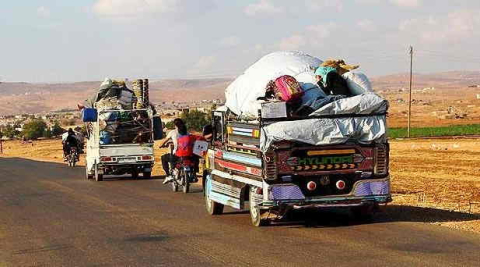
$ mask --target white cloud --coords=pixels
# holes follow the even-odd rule
[[[162,13],[175,11],[178,7],[178,0],[97,0],[93,7],[94,12],[100,16],[121,17],[135,17],[144,15],[150,13]]]
[[[229,36],[220,40],[219,43],[221,46],[228,47],[232,47],[237,46],[239,45],[241,41],[239,37],[237,36]]]
[[[194,63],[193,69],[197,71],[201,71],[206,70],[213,66],[216,62],[217,60],[215,56],[202,56],[202,58],[201,56],[195,65]]]
[[[203,10],[210,8],[213,4],[212,0],[193,1],[185,0],[96,0],[96,1],[92,8],[94,13],[101,17],[105,17],[117,19],[139,19],[154,15],[178,13],[185,12],[189,12],[193,14],[201,14]]]
[[[318,11],[331,10],[333,9],[337,11],[341,11],[343,9],[343,5],[342,0],[305,0],[305,4],[308,10],[316,12]]]
[[[446,17],[437,17],[431,16],[424,18],[419,18],[402,21],[399,25],[399,33],[400,37],[408,36],[425,44],[439,43],[458,43],[459,41],[470,40],[473,38],[478,38],[478,31],[476,31],[480,25],[480,10],[460,10],[449,13]]]
[[[364,31],[368,31],[370,32],[375,31],[377,30],[377,26],[370,20],[368,19],[365,19],[358,21],[356,24],[357,27]]]
[[[297,50],[304,47],[309,46],[321,46],[331,35],[333,30],[337,29],[337,24],[333,23],[313,25],[306,27],[304,31],[282,39],[278,44],[277,47],[282,50]]]
[[[287,37],[282,39],[278,45],[279,49],[284,50],[297,50],[306,45],[307,42],[306,37],[305,37],[301,35],[292,35],[294,36]]]
[[[51,13],[49,9],[47,7],[41,6],[37,8],[37,15],[41,17],[46,18],[50,17]]]
[[[400,7],[406,7],[410,8],[419,7],[421,4],[421,0],[390,0],[391,3]]]
[[[329,37],[334,29],[337,28],[337,24],[330,22],[332,23],[313,25],[311,25],[307,27],[308,35],[312,37],[313,38],[315,42],[322,40],[320,39],[325,39]]]
[[[381,0],[355,0],[356,3],[363,4],[377,4],[381,2]]]
[[[259,0],[259,2],[252,4],[248,5],[245,9],[245,13],[249,16],[264,15],[268,15],[284,13],[285,9],[282,7],[275,6],[271,0]]]

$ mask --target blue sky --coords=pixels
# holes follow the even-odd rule
[[[79,1],[62,0],[25,0],[21,1],[1,1],[0,6],[0,81],[48,82],[98,80],[105,77],[126,78],[149,77],[153,79],[168,78],[206,78],[236,76],[260,57],[270,52],[280,50],[300,50],[323,59],[342,58],[353,64],[360,64],[362,71],[371,76],[408,71],[408,46],[415,46],[415,71],[424,73],[454,70],[480,70],[480,37],[480,1],[472,0],[238,0],[86,0]]]

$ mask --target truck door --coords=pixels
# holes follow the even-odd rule
[[[226,140],[226,136],[225,135],[226,131],[225,126],[225,117],[223,112],[214,111],[212,116],[213,122],[213,143],[215,144],[219,143],[224,144]]]

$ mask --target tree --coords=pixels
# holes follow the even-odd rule
[[[52,127],[51,132],[53,136],[58,136],[64,133],[65,131],[65,129],[61,127],[59,122],[57,121],[55,121],[53,126]]]
[[[210,122],[207,119],[207,114],[203,112],[196,110],[192,110],[189,112],[183,113],[181,117],[184,121],[187,126],[188,129],[191,130],[201,131],[205,125],[206,125]]]
[[[52,133],[52,131],[48,128],[44,131],[43,136],[43,137],[50,138],[53,136]]]
[[[15,127],[11,125],[7,125],[3,131],[3,135],[9,138],[12,138],[16,137],[19,133],[16,129],[15,131]]]
[[[165,126],[166,129],[174,129],[175,126],[174,125],[173,121],[170,121],[166,123]]]
[[[34,119],[24,125],[23,132],[22,132],[24,137],[28,139],[36,139],[40,137],[44,136],[44,132],[46,131],[47,127],[46,123],[43,120],[39,119]]]

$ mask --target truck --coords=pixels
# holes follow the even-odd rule
[[[333,125],[334,132],[343,130],[335,126],[346,120],[350,122],[355,120],[358,125],[362,125],[362,120],[369,121],[378,119],[378,127],[385,127],[386,112],[363,114],[350,114],[319,116],[311,116],[307,118],[268,118],[260,114],[256,120],[243,120],[224,109],[212,112],[213,139],[206,157],[206,167],[204,187],[205,208],[210,215],[218,215],[222,213],[225,205],[239,210],[249,207],[252,225],[257,226],[267,225],[273,220],[286,218],[291,210],[307,208],[349,208],[353,214],[361,219],[369,218],[376,211],[383,208],[391,200],[389,170],[389,145],[386,138],[380,138],[375,142],[363,142],[357,133],[348,133],[341,136],[323,136],[328,125]],[[320,122],[325,128],[314,128],[322,138],[318,141],[320,145],[307,144],[309,136],[304,140],[298,140],[309,135],[307,123]],[[267,137],[274,134],[273,129],[293,134],[294,138]],[[363,131],[365,135],[371,135],[369,127],[365,126],[354,131]]]
[[[136,109],[126,110],[98,110],[98,115],[96,121],[87,123],[86,165],[86,178],[102,182],[104,175],[120,175],[129,174],[134,178],[138,178],[141,173],[145,179],[151,178],[152,169],[154,165],[154,119],[159,119],[159,117],[154,117],[151,109]],[[116,126],[114,136],[107,135],[106,129],[111,126]]]

